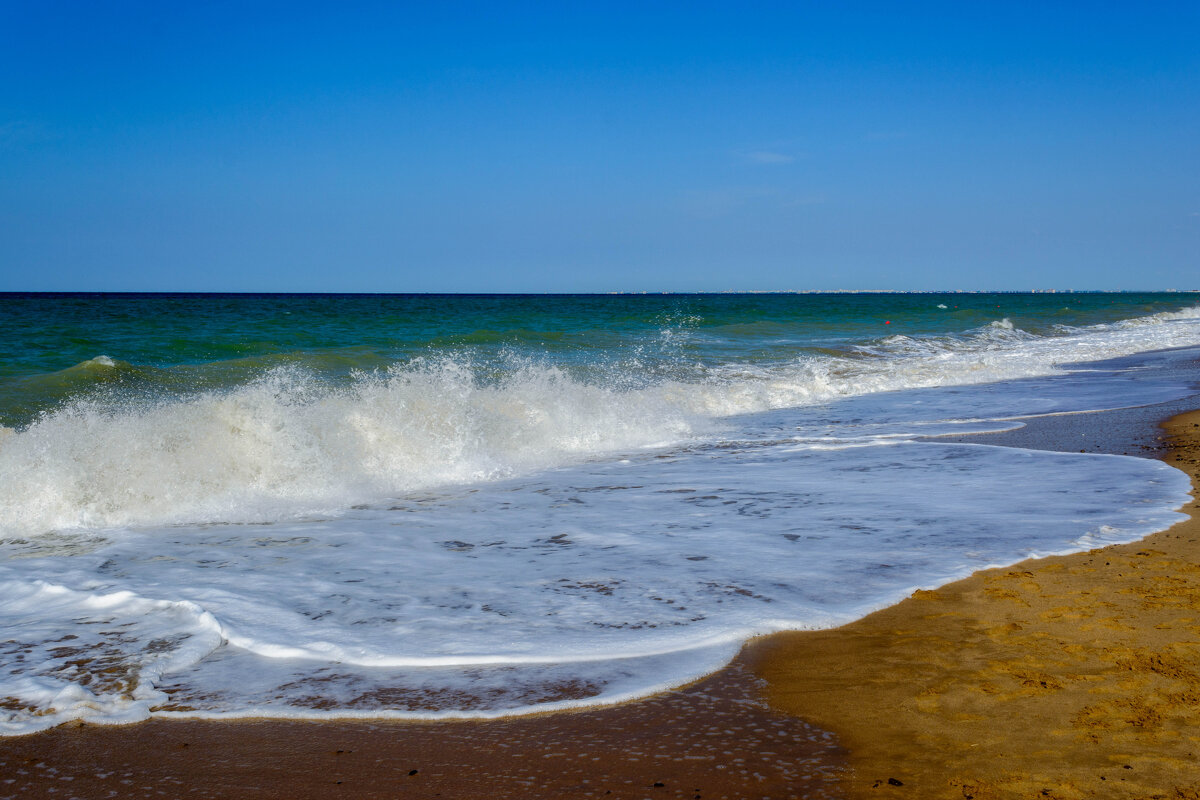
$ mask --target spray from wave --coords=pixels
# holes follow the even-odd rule
[[[0,533],[26,534],[65,529],[207,522],[252,522],[331,513],[425,487],[495,480],[609,453],[664,446],[713,433],[721,417],[817,403],[876,392],[996,381],[1051,374],[1067,363],[1095,360],[1160,348],[1200,344],[1200,307],[1043,336],[1027,333],[1004,319],[962,335],[922,338],[894,336],[855,347],[844,356],[814,355],[776,364],[680,365],[672,377],[631,375],[637,364],[609,367],[585,379],[557,365],[526,361],[498,373],[460,358],[420,359],[382,371],[358,374],[347,384],[333,386],[300,367],[277,367],[241,386],[159,399],[134,399],[109,392],[85,396],[45,413],[22,431],[0,430]],[[114,370],[120,363],[103,356],[88,363],[87,369]]]

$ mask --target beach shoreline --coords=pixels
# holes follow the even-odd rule
[[[761,698],[762,683],[740,662],[687,687],[629,703],[574,712],[556,712],[490,720],[404,721],[238,719],[226,720],[157,719],[126,725],[72,724],[0,741],[0,798],[186,797],[191,798],[380,798],[681,798],[709,800],[761,797],[838,799],[845,757],[834,737],[799,718],[769,708]]]
[[[491,721],[414,722],[157,720],[124,726],[69,724],[46,732],[0,740],[0,797],[194,796],[199,797],[815,797],[905,796],[916,797],[1193,797],[1200,791],[1200,773],[1186,757],[1200,749],[1200,686],[1187,663],[1200,636],[1200,576],[1196,508],[1191,519],[1133,544],[984,571],[833,630],[777,634],[749,644],[732,666],[687,688],[613,707]],[[1192,398],[1160,406],[1042,419],[1020,432],[981,435],[972,441],[1074,451],[1080,424],[1093,433],[1092,448],[1152,455],[1160,446],[1148,421],[1197,406]],[[1200,411],[1171,422],[1169,462],[1195,476]],[[1154,623],[1086,612],[1085,600],[1103,604],[1114,590],[1132,607],[1158,604]],[[1090,631],[1098,639],[1127,641],[1108,667],[1069,634]],[[1152,593],[1157,581],[1184,581],[1180,602]],[[1113,564],[1144,584],[1141,589],[1112,588]],[[1067,695],[1090,702],[1053,716],[1046,709]],[[1093,691],[1106,668],[1124,691]],[[988,672],[988,684],[970,682],[963,664]],[[993,605],[998,618],[984,625],[981,604]],[[1027,733],[1033,719],[1051,726],[1047,734]],[[1038,621],[1009,619],[1023,609]]]
[[[926,798],[1200,798],[1200,528],[1200,507],[1194,499],[1182,509],[1189,518],[1136,542],[981,571],[932,591],[921,591],[902,602],[835,630],[787,633],[753,644],[747,655],[767,684],[771,704],[834,730],[851,756],[843,792],[847,798],[893,795]],[[1189,474],[1197,486],[1200,449],[1200,411],[1188,411],[1163,422],[1166,461]]]

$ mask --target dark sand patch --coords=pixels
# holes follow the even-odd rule
[[[502,720],[424,723],[155,720],[123,726],[68,725],[38,734],[0,740],[0,798],[355,798],[702,798],[837,798],[841,753],[831,736],[794,717],[768,709],[761,698],[761,681],[736,665],[691,687],[643,701],[604,709]]]

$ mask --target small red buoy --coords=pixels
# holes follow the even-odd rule
[[[889,325],[891,324],[890,321],[885,321],[884,325]]]

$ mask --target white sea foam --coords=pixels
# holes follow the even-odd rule
[[[6,632],[0,651],[7,665],[14,667],[0,683],[0,695],[16,700],[26,709],[0,716],[0,733],[23,733],[77,718],[106,723],[132,722],[148,718],[151,707],[168,701],[168,696],[156,688],[165,673],[194,665],[221,645],[223,638],[213,616],[189,601],[150,600],[127,590],[76,590],[42,580],[14,579],[2,571],[8,579],[0,581],[0,625]]]
[[[26,706],[2,723],[10,733],[28,732],[72,718],[125,722],[156,713],[227,716],[490,716],[615,701],[676,685],[721,667],[748,636],[776,630],[833,626],[978,568],[1031,556],[1139,538],[1179,517],[1168,510],[1186,499],[1187,477],[1163,463],[1139,459],[921,443],[826,452],[755,439],[560,469],[529,478],[407,498],[393,505],[356,510],[339,519],[258,526],[209,526],[110,532],[108,542],[83,555],[32,554],[0,565],[7,661],[17,656],[31,668],[0,677],[0,694]],[[55,574],[55,584],[28,576]]]
[[[709,434],[719,418],[904,389],[986,383],[1062,372],[1062,364],[1200,342],[1200,311],[1190,309],[1051,337],[1036,337],[1001,319],[964,338],[891,336],[848,357],[808,357],[792,363],[698,368],[680,378],[629,388],[629,376],[616,371],[606,378],[582,380],[555,366],[527,363],[496,381],[458,360],[419,361],[357,378],[351,386],[331,387],[299,369],[280,368],[241,388],[156,403],[80,399],[41,418],[0,446],[0,533],[27,535],[57,529],[202,522],[264,521],[308,514],[322,514],[420,488],[501,479],[612,452],[668,446]]]

